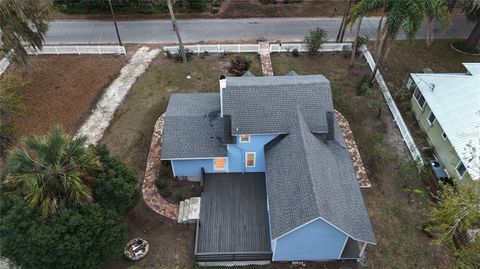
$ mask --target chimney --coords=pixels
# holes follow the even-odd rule
[[[226,87],[226,79],[225,75],[220,75],[219,79],[220,91],[220,105],[221,111],[220,115],[223,119],[223,91]]]
[[[334,130],[334,126],[335,116],[333,111],[327,111],[326,114],[328,129],[327,135],[326,136],[326,140],[329,141],[334,140],[334,135],[335,137]]]

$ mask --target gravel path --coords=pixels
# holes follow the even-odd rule
[[[113,117],[116,110],[130,90],[138,77],[145,72],[149,64],[159,53],[161,49],[155,49],[151,50],[147,47],[141,47],[132,57],[128,64],[123,67],[119,75],[106,90],[90,116],[84,123],[77,132],[76,136],[84,135],[87,136],[87,143],[96,144],[102,137],[109,124]]]

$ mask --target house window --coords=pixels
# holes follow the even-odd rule
[[[226,158],[220,157],[222,158],[215,158],[214,161],[214,170],[218,171],[222,171],[226,170]]]
[[[419,89],[415,86],[414,97],[417,102],[417,103],[422,110],[425,106],[425,100]]]
[[[240,142],[242,143],[246,143],[250,142],[250,135],[246,134],[242,134],[244,135],[240,135]]]
[[[442,137],[445,141],[447,138],[447,136],[445,132],[442,133]]]
[[[457,165],[456,170],[458,174],[461,177],[459,178],[463,178],[464,175],[466,171],[466,167],[464,165],[462,161],[460,161]]]
[[[433,112],[430,112],[427,118],[428,121],[430,125],[433,125],[436,119],[436,118]]]
[[[246,152],[246,164],[245,162],[246,167],[255,167],[255,165],[256,153],[254,152]]]

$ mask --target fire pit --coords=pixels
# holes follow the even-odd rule
[[[149,249],[149,245],[147,241],[141,238],[137,238],[130,240],[127,244],[124,253],[125,257],[129,259],[134,261],[139,260],[145,256],[148,253]]]

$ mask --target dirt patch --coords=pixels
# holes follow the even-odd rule
[[[17,137],[28,136],[35,134],[44,134],[57,124],[61,125],[72,136],[83,121],[87,117],[106,87],[117,77],[121,68],[127,61],[130,56],[119,57],[103,55],[99,56],[71,55],[45,55],[43,56],[31,56],[30,65],[26,68],[11,66],[6,72],[15,73],[27,83],[27,87],[21,94],[23,109],[22,113],[16,122]]]

